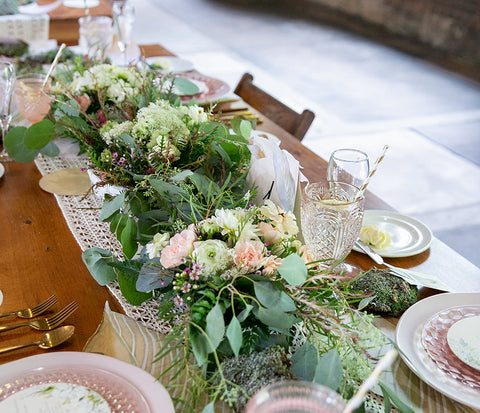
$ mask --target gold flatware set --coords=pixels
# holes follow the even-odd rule
[[[48,317],[31,320],[3,325],[0,325],[0,333],[6,331],[23,327],[29,327],[36,330],[47,331],[39,340],[11,346],[0,349],[0,354],[10,351],[29,346],[37,345],[39,348],[48,349],[58,345],[69,339],[73,334],[75,329],[74,326],[60,326],[63,322],[75,312],[78,307],[77,301],[73,301],[60,311]],[[53,295],[37,305],[30,308],[0,313],[0,317],[4,317],[13,315],[20,318],[31,319],[39,316],[44,313],[54,305],[57,301],[57,297]]]
[[[257,114],[253,113],[248,107],[233,106],[223,105],[219,105],[213,108],[213,112],[218,118],[220,122],[226,123],[230,123],[234,118],[238,117],[249,120],[255,120],[257,124],[262,122],[261,117]]]

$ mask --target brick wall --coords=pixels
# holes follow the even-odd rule
[[[480,0],[307,0],[310,6],[319,5],[341,14],[355,18],[365,24],[370,24],[385,30],[393,35],[397,35],[403,39],[403,43],[410,40],[415,48],[419,49],[420,45],[431,48],[433,52],[454,64],[468,68],[475,77],[480,76]]]

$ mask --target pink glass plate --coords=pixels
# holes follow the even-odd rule
[[[480,390],[480,372],[474,368],[465,363],[455,355],[448,344],[447,337],[449,328],[457,322],[463,319],[480,315],[480,306],[460,306],[446,309],[436,314],[429,320],[425,324],[422,331],[422,343],[426,352],[440,370],[456,380],[475,389]]]
[[[196,99],[198,103],[204,103],[214,101],[225,95],[230,89],[227,83],[221,80],[214,78],[212,78],[195,71],[181,73],[181,77],[191,80],[197,81],[202,83],[206,86],[206,90],[194,95],[190,96],[185,96],[181,98],[184,103],[188,102],[192,99]]]
[[[16,392],[41,384],[50,383],[71,383],[92,389],[105,399],[113,413],[127,412],[144,413],[174,413],[172,402],[166,390],[155,377],[138,367],[111,357],[93,353],[75,352],[53,352],[27,357],[4,364],[0,370],[0,402]]]
[[[70,383],[90,388],[102,396],[108,404],[111,409],[112,413],[131,412],[151,412],[141,393],[130,383],[124,379],[109,372],[98,369],[84,368],[80,366],[66,366],[59,368],[46,368],[23,373],[16,377],[12,377],[7,383],[3,383],[0,389],[0,401],[1,401],[18,392],[23,390],[40,384],[55,383]]]

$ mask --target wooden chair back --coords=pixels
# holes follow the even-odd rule
[[[257,86],[253,84],[253,76],[249,73],[244,73],[235,90],[235,94],[239,96],[247,103],[273,121],[301,141],[304,137],[314,119],[315,115],[312,111],[306,109],[300,114],[284,104]]]

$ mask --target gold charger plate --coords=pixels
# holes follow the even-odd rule
[[[41,178],[39,182],[40,187],[47,192],[59,195],[83,195],[87,193],[91,187],[91,183],[87,173],[80,168],[70,168],[66,169],[62,169],[46,175]]]

